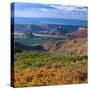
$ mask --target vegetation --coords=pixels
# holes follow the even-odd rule
[[[75,83],[73,84],[80,83],[86,83],[87,81],[87,56],[75,56],[71,55],[73,56],[56,55],[51,55],[45,52],[46,53],[42,52],[44,53],[37,52],[24,51],[20,52],[16,52],[14,57],[15,57],[14,61],[15,67],[14,76],[15,74],[14,81],[14,85],[15,87],[32,86],[36,86],[53,85],[66,84],[70,84]]]

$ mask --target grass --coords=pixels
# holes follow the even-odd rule
[[[25,68],[30,67],[40,67],[48,64],[52,65],[50,64],[61,62],[67,63],[74,62],[81,60],[85,58],[87,58],[87,56],[69,56],[57,55],[51,56],[53,55],[49,55],[45,53],[31,52],[26,51],[21,53],[16,53],[15,56],[15,66],[20,68],[21,66],[21,68],[24,67],[22,68],[27,67]]]
[[[83,83],[87,82],[87,56],[71,56],[57,55],[53,55],[53,56],[46,53],[32,52],[28,51],[24,51],[22,52],[17,52],[14,57],[15,57],[15,62],[14,60],[15,68],[15,74],[14,83],[14,87],[33,86],[40,86],[51,85],[68,84],[72,84]]]

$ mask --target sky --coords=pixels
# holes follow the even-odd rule
[[[87,20],[87,14],[88,8],[86,6],[82,6],[68,5],[54,4],[46,4],[32,3],[15,3],[15,7],[14,14],[15,17],[19,17],[32,18],[57,18],[61,19],[59,18],[70,19],[74,19],[83,20]]]

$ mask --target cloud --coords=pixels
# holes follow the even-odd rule
[[[87,7],[79,6],[66,5],[57,5],[51,4],[50,7],[52,7],[58,10],[71,11],[75,10],[76,11],[85,11],[86,12],[87,11]]]
[[[51,4],[27,4],[29,5],[25,4],[21,4],[17,5],[16,3],[15,13],[15,17],[43,17],[54,18],[58,18],[71,19],[75,19],[86,20],[87,18],[87,7],[78,6],[66,5]]]

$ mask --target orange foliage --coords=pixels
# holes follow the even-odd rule
[[[31,86],[39,86],[54,85],[59,85],[70,84],[85,83],[87,82],[87,61],[85,60],[81,60],[83,61],[74,62],[70,62],[70,64],[69,65],[65,65],[66,64],[61,63],[50,65],[46,65],[42,67],[38,68],[36,67],[28,68],[20,70],[16,70],[15,72],[14,85],[16,87]],[[63,64],[62,66],[61,64],[62,64]]]

